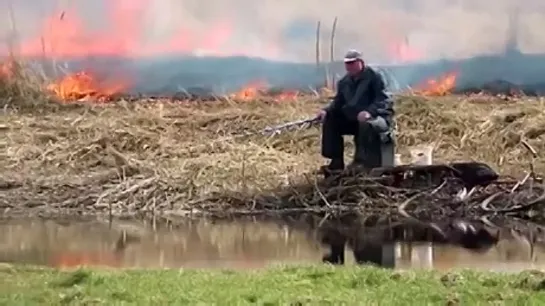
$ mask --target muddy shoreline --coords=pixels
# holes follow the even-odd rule
[[[309,184],[295,185],[275,190],[274,195],[265,193],[251,198],[245,198],[239,194],[221,194],[191,205],[185,205],[174,211],[168,210],[167,205],[157,205],[153,211],[132,209],[128,211],[126,201],[108,205],[102,210],[71,199],[67,208],[45,204],[41,206],[26,207],[4,210],[0,217],[0,222],[14,222],[32,219],[40,219],[69,224],[74,221],[107,224],[142,222],[162,227],[175,228],[189,223],[210,222],[216,224],[235,224],[242,221],[256,224],[271,223],[302,230],[328,248],[322,260],[335,264],[345,264],[345,248],[349,247],[357,263],[376,262],[381,255],[384,244],[405,241],[453,245],[476,252],[485,252],[503,240],[514,240],[529,246],[545,244],[544,208],[545,204],[545,186],[540,178],[531,174],[520,180],[496,177],[479,185],[468,186],[468,182],[475,184],[476,175],[461,175],[459,170],[455,176],[450,170],[455,166],[404,166],[401,172],[383,173],[381,177],[372,177],[367,173],[353,172],[343,173]],[[151,193],[138,189],[154,185],[139,184],[139,188],[119,189],[120,193],[134,205],[139,195]],[[106,197],[96,193],[79,195],[91,204]],[[41,198],[47,198],[47,190],[58,192],[56,188],[42,188]],[[110,199],[122,199],[117,193],[109,192]],[[170,195],[162,195],[167,199],[177,192],[172,190]],[[466,190],[466,195],[460,198],[460,190]],[[76,186],[76,190],[83,190],[81,186]],[[143,203],[140,207],[148,207]]]
[[[3,193],[0,197],[1,218],[29,216],[44,217],[57,215],[119,217],[155,216],[162,218],[188,218],[207,217],[216,219],[245,216],[264,217],[293,216],[304,214],[336,216],[344,214],[374,215],[381,214],[392,217],[400,217],[431,222],[441,219],[451,219],[460,217],[477,219],[492,216],[508,216],[541,223],[545,220],[545,186],[540,178],[532,173],[520,180],[500,177],[484,164],[478,163],[426,166],[405,166],[392,169],[377,176],[364,173],[342,173],[333,178],[323,179],[318,176],[311,182],[295,184],[257,193],[226,192],[209,194],[204,197],[187,199],[188,186],[154,176],[136,175],[122,179],[111,178],[100,185],[84,182],[69,184],[4,184]],[[476,183],[477,171],[491,172],[492,177]]]

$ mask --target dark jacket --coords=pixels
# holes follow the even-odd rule
[[[347,75],[337,82],[337,93],[332,102],[326,109],[328,111],[341,111],[348,120],[357,120],[357,114],[362,111],[368,111],[373,117],[382,116],[390,125],[394,115],[393,102],[385,91],[385,84],[382,76],[369,67],[365,67],[360,74],[354,77]]]

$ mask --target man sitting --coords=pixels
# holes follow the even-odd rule
[[[351,50],[346,53],[344,60],[347,73],[337,84],[337,92],[331,104],[324,109],[319,111],[318,116],[322,121],[322,155],[332,161],[324,168],[325,172],[336,171],[344,169],[344,146],[343,135],[353,135],[356,148],[353,165],[360,165],[367,170],[378,167],[387,166],[394,166],[395,152],[395,142],[392,131],[392,125],[394,113],[392,101],[385,91],[385,85],[382,76],[371,68],[366,66],[359,51]]]

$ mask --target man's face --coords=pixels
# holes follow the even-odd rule
[[[363,69],[363,65],[362,61],[358,60],[354,60],[356,61],[349,62],[345,62],[345,68],[348,74],[353,75],[355,75],[359,73]]]

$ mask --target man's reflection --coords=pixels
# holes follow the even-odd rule
[[[465,221],[455,220],[442,227],[414,227],[403,225],[380,230],[372,229],[359,233],[331,227],[321,232],[322,243],[329,246],[329,253],[322,257],[324,262],[341,265],[345,264],[345,247],[347,246],[352,250],[354,258],[357,264],[371,264],[389,267],[395,267],[395,251],[394,242],[401,241],[445,243],[456,245],[477,252],[484,252],[496,244],[499,238],[498,234],[490,231],[482,226],[478,226]]]

